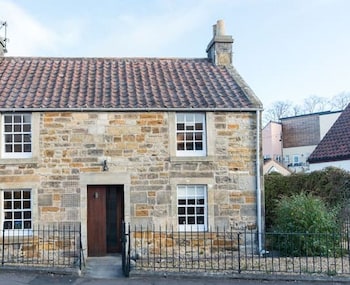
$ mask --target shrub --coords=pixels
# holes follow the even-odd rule
[[[337,213],[337,209],[328,210],[324,202],[320,199],[308,194],[302,192],[283,199],[277,204],[276,214],[275,229],[279,235],[274,235],[276,239],[274,243],[279,245],[280,254],[290,256],[334,256],[340,254],[340,230],[336,221]]]
[[[302,192],[307,193],[311,193],[315,196],[320,197],[325,202],[326,206],[330,208],[339,207],[341,210],[341,219],[347,219],[350,215],[349,203],[350,199],[350,173],[341,169],[333,167],[328,167],[326,169],[309,173],[303,173],[293,174],[289,176],[283,176],[279,174],[270,174],[265,176],[265,199],[266,221],[266,228],[272,228],[276,219],[276,207],[282,197],[289,197],[294,194],[298,194]]]

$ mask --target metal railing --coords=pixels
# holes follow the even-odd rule
[[[323,234],[301,233],[276,233],[272,232],[262,233],[263,249],[260,253],[257,249],[258,233],[254,230],[236,231],[232,229],[217,229],[206,232],[191,231],[187,232],[174,231],[173,228],[160,228],[136,226],[131,230],[129,226],[127,234],[129,248],[125,252],[125,257],[128,264],[127,270],[130,270],[130,258],[132,265],[132,270],[145,271],[186,272],[204,272],[226,274],[258,273],[279,274],[303,274],[350,275],[350,246],[348,229],[340,233]]]
[[[77,268],[81,269],[82,263],[81,232],[80,225],[63,225],[57,224],[53,226],[43,226],[39,225],[35,226],[31,229],[17,230],[2,229],[1,252],[1,266],[13,266],[50,267],[56,267]]]

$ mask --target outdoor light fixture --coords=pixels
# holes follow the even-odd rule
[[[104,160],[103,163],[103,171],[108,171],[108,169],[109,169],[107,164],[107,160]]]

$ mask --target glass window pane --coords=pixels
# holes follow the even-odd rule
[[[179,122],[180,123],[185,121],[185,119],[183,118],[185,118],[184,114],[177,114],[177,122]]]
[[[196,214],[204,214],[204,207],[197,207],[196,210]]]
[[[202,132],[196,132],[195,135],[195,140],[202,140]]]
[[[178,220],[179,225],[184,224],[186,224],[186,217],[179,217]]]
[[[197,199],[197,205],[204,205],[204,199]]]
[[[15,115],[13,118],[13,122],[16,123],[21,123],[22,121],[22,116],[20,115]]]
[[[189,225],[191,225],[195,224],[195,220],[196,222],[195,217],[188,217],[188,219],[187,220]]]
[[[13,192],[14,196],[14,199],[21,199],[21,195],[22,197],[21,192],[22,191],[15,191]]]
[[[24,214],[24,219],[31,219],[31,211],[25,211]]]
[[[22,145],[20,144],[16,144],[12,147],[14,147],[14,152],[22,152]]]
[[[185,129],[185,125],[182,123],[178,123],[177,126],[177,130],[184,130]]]
[[[12,212],[5,212],[5,216],[4,214],[5,218],[6,219],[9,220],[7,219],[12,219]]]
[[[5,148],[5,152],[9,153],[13,152],[13,150],[12,145],[6,145]]]
[[[30,124],[31,124],[31,115],[27,114],[29,115],[23,115],[23,123]]]
[[[22,219],[22,212],[16,212],[18,211],[14,212],[14,219]]]
[[[30,134],[27,134],[23,135],[23,142],[31,142],[31,135]]]
[[[12,123],[12,116],[8,115],[6,115],[5,118],[5,123]]]
[[[4,199],[12,199],[12,192],[10,191],[4,191]]]
[[[12,229],[12,222],[11,221],[7,221],[5,222],[4,223],[4,228],[7,229]]]
[[[24,126],[23,124],[23,132],[31,132],[31,125],[29,125],[25,124]]]
[[[30,199],[31,198],[30,193],[32,192],[28,191],[23,191],[23,199]]]
[[[193,207],[188,207],[187,210],[187,214],[189,215],[193,215],[195,212],[195,208]]]
[[[14,142],[22,142],[22,135],[17,134],[13,136],[14,138]]]
[[[184,150],[185,146],[185,144],[183,143],[177,143],[177,150]]]
[[[180,132],[182,133],[177,133],[177,141],[184,141],[184,133]]]
[[[204,114],[197,113],[195,116],[195,121],[198,122],[203,122],[204,120]]]
[[[187,141],[192,140],[193,140],[193,133],[186,133],[186,139]]]
[[[190,113],[187,113],[186,116],[186,122],[190,122],[190,123],[194,122],[194,118],[195,118],[194,114]]]
[[[29,201],[23,201],[23,209],[30,209],[31,207],[31,202]]]
[[[178,202],[179,205],[186,205],[186,200],[184,199],[179,199]]]
[[[21,201],[14,201],[14,209],[21,209]]]
[[[14,221],[14,229],[22,229],[22,221]]]
[[[203,146],[202,142],[196,142],[195,145],[195,149],[198,150],[203,150]]]
[[[196,123],[195,125],[195,129],[198,130],[203,130],[203,124],[201,123]]]
[[[31,221],[25,221],[24,224],[24,229],[31,229]]]
[[[21,132],[22,130],[21,125],[14,125],[14,132]]]
[[[187,194],[188,198],[192,198],[196,196],[196,187],[194,186],[188,186],[187,189]]]
[[[185,207],[178,207],[178,214],[180,215],[184,215],[185,213]]]
[[[12,132],[12,125],[5,125],[5,132]]]
[[[197,216],[197,224],[204,224],[204,216]]]
[[[9,134],[5,135],[5,142],[8,143],[12,142],[13,140],[13,136]]]
[[[188,205],[195,205],[195,199],[188,199]]]
[[[186,125],[186,130],[189,131],[194,130],[194,125]]]
[[[24,152],[31,152],[31,145],[29,144],[24,144]]]
[[[187,143],[186,144],[186,150],[193,150],[193,143],[191,142]]]
[[[4,201],[4,209],[12,209],[12,202],[10,201]]]

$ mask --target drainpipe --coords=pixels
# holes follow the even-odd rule
[[[259,254],[264,254],[264,252],[262,248],[262,206],[261,195],[260,166],[260,110],[257,110],[256,113],[257,128],[256,133],[257,137],[256,142],[256,184],[257,206],[257,220],[258,240],[258,250]]]

